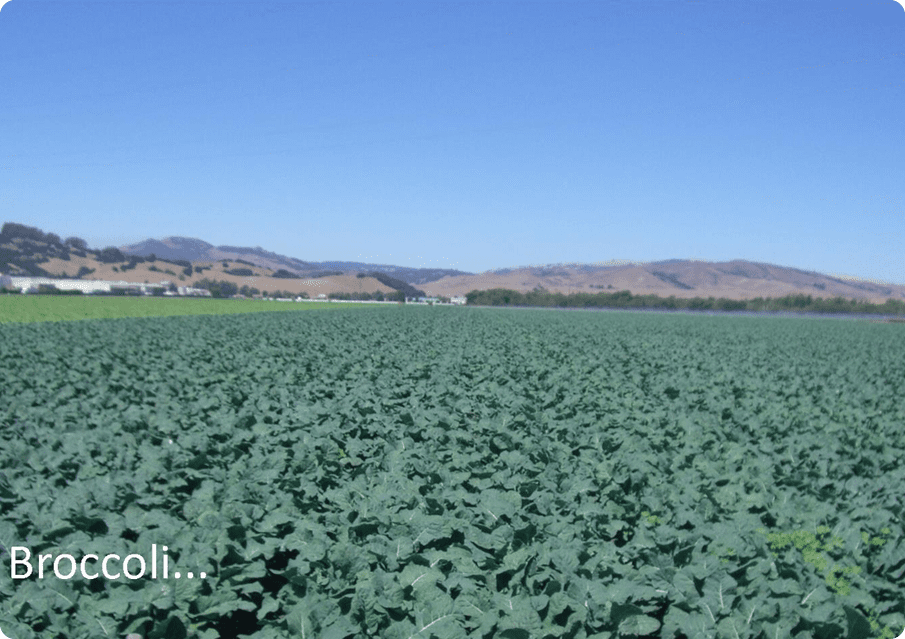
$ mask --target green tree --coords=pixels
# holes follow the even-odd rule
[[[82,251],[88,251],[88,246],[86,241],[80,238],[73,236],[64,239],[64,244],[74,249]]]
[[[205,278],[194,283],[192,287],[205,289],[210,291],[212,297],[217,298],[230,298],[238,292],[238,288],[236,284],[226,281],[218,281]]]

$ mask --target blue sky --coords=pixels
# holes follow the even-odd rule
[[[905,284],[905,214],[902,170],[905,165],[905,10],[893,0],[764,2],[754,0],[402,2],[76,1],[11,0],[0,11],[0,220],[26,223],[61,235],[78,235],[97,248],[178,234],[220,244],[256,246],[307,260],[354,260],[474,271],[530,264],[683,258],[753,260]]]

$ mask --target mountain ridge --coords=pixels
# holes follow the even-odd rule
[[[695,259],[672,258],[648,262],[619,259],[589,263],[564,263],[498,268],[480,274],[446,269],[415,269],[393,265],[343,261],[310,262],[267,251],[260,247],[216,246],[195,238],[168,237],[161,242],[170,244],[181,243],[188,252],[205,246],[205,259],[263,260],[261,267],[286,268],[296,273],[332,270],[387,273],[410,284],[421,286],[430,295],[452,296],[490,288],[507,288],[523,292],[538,288],[565,293],[620,289],[639,294],[684,297],[725,297],[731,299],[744,299],[802,294],[829,297],[840,297],[878,301],[891,298],[905,299],[905,286],[856,278],[846,279],[799,268],[741,259],[718,262]],[[136,254],[151,247],[147,242],[119,248],[125,253]],[[190,259],[186,252],[181,259]]]
[[[733,299],[777,298],[792,295],[810,295],[814,297],[855,299],[881,302],[887,299],[905,299],[905,285],[858,279],[845,279],[802,269],[746,260],[712,262],[697,260],[671,260],[643,263],[634,262],[616,266],[596,266],[570,264],[526,267],[518,269],[502,269],[471,276],[446,277],[424,285],[426,292],[445,296],[461,291],[501,288],[524,292],[540,289],[567,294],[622,290],[641,295],[674,296],[678,298],[709,297]]]
[[[152,239],[119,248],[91,249],[79,238],[60,239],[58,235],[16,223],[5,223],[0,234],[0,271],[9,274],[144,281],[175,280],[188,284],[200,279],[225,280],[238,286],[269,291],[312,294],[390,292],[415,287],[429,295],[447,297],[464,295],[472,291],[498,288],[526,292],[539,289],[562,294],[627,291],[637,295],[739,299],[776,298],[795,295],[880,302],[905,299],[905,285],[821,273],[804,269],[740,259],[720,262],[674,258],[645,263],[627,260],[612,260],[593,263],[564,263],[502,268],[476,274],[452,269],[419,269],[394,265],[344,261],[311,262],[268,251],[261,247],[217,246],[200,239],[180,236]],[[156,259],[175,261],[180,264],[158,265],[144,259],[153,254]]]
[[[230,245],[215,246],[200,239],[177,236],[170,236],[160,240],[151,239],[118,248],[127,255],[138,255],[143,257],[152,254],[169,259],[186,259],[193,262],[198,261],[240,260],[251,261],[257,258],[254,264],[276,270],[285,269],[302,276],[315,272],[338,270],[345,271],[385,273],[412,285],[418,285],[447,276],[472,275],[471,273],[454,269],[443,269],[402,267],[394,265],[335,260],[319,262],[307,261],[265,250],[261,247],[245,247]],[[159,254],[158,250],[166,250]]]

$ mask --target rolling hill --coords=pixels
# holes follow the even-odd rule
[[[151,239],[135,244],[118,247],[122,252],[129,255],[147,256],[152,254],[169,259],[187,260],[193,262],[213,262],[225,260],[242,260],[275,270],[284,269],[299,275],[309,276],[313,273],[329,271],[357,272],[378,272],[385,273],[409,284],[416,285],[450,276],[469,275],[465,272],[451,269],[437,269],[413,268],[382,264],[372,264],[348,261],[311,262],[270,252],[260,247],[216,246],[199,239],[174,236],[158,240]]]
[[[905,285],[839,277],[796,268],[743,260],[716,262],[675,259],[648,263],[628,262],[589,264],[561,264],[500,269],[477,274],[441,269],[423,269],[345,261],[312,262],[277,254],[259,247],[217,246],[196,238],[170,237],[115,248],[91,249],[79,238],[62,238],[21,224],[5,223],[0,234],[0,273],[145,282],[171,281],[178,286],[188,286],[202,279],[220,280],[266,292],[283,291],[293,294],[368,293],[401,291],[413,296],[419,289],[429,295],[445,296],[464,295],[471,291],[502,288],[525,292],[538,289],[561,293],[630,291],[634,295],[674,296],[678,298],[712,297],[738,300],[795,295],[851,299],[880,303],[890,299],[905,300]]]
[[[538,288],[561,293],[612,291],[627,290],[636,295],[650,294],[664,297],[675,296],[679,298],[711,297],[741,300],[802,294],[825,298],[840,297],[881,303],[887,299],[905,299],[905,285],[842,278],[794,268],[741,260],[722,262],[709,262],[694,260],[668,260],[659,262],[610,265],[552,265],[492,271],[476,275],[450,276],[424,284],[423,288],[428,294],[451,295],[495,288],[504,288],[525,292]]]

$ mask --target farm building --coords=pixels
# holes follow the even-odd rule
[[[41,286],[52,286],[62,291],[81,290],[84,294],[95,293],[110,293],[112,282],[69,279],[59,279],[39,277],[21,277],[15,276],[11,277],[12,283],[12,288],[18,289],[23,293],[28,293],[37,292]],[[127,284],[124,282],[116,284]]]
[[[178,287],[177,289],[178,295],[183,296],[210,297],[212,296],[211,292],[207,289],[190,287]]]
[[[167,288],[168,283],[135,283],[120,281],[65,279],[38,277],[9,277],[11,289],[18,289],[22,293],[33,293],[38,292],[41,286],[50,286],[62,291],[80,291],[84,294],[102,294],[117,293],[141,295],[152,295],[156,292],[160,293]]]

